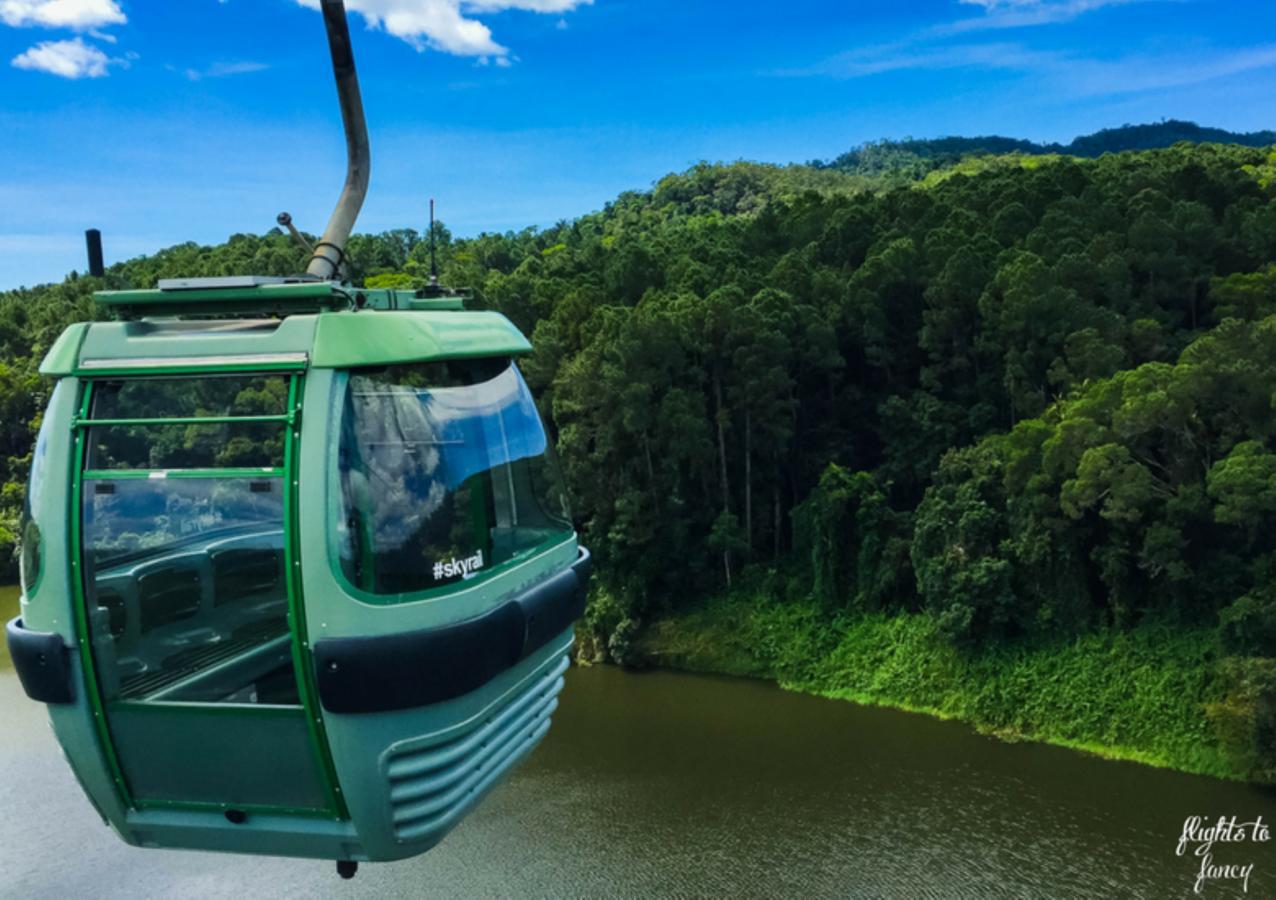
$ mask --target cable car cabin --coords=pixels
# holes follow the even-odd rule
[[[126,321],[73,325],[52,348],[40,371],[57,379],[34,453],[23,539],[21,616],[7,627],[12,656],[29,696],[48,704],[54,731],[77,778],[102,817],[130,844],[349,860],[392,860],[430,849],[546,733],[567,666],[573,621],[582,613],[590,556],[578,547],[552,449],[514,358],[531,348],[523,336],[498,313],[462,311],[459,299],[344,287],[332,282],[218,278],[163,284],[161,289],[97,295]]]

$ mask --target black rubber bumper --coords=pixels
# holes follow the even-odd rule
[[[60,635],[53,633],[37,632],[26,629],[19,616],[6,624],[6,636],[10,655],[23,688],[31,699],[50,704],[68,704],[74,702],[74,693],[71,677],[70,652]]]
[[[413,708],[452,699],[475,690],[567,629],[583,612],[592,565],[589,552],[583,547],[574,565],[542,581],[484,615],[444,627],[381,636],[319,639],[313,646],[318,692],[324,709],[333,713],[369,713]]]

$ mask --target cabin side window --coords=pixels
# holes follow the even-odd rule
[[[33,451],[28,485],[19,532],[21,544],[19,560],[20,580],[23,592],[29,598],[39,582],[42,570],[42,535],[34,514],[39,510],[46,473],[46,464],[52,419],[46,415],[42,422]],[[45,409],[53,408],[64,389],[64,382],[58,381]]]
[[[284,432],[278,421],[265,421],[285,415],[288,404],[288,378],[266,375],[239,377],[181,378],[151,378],[96,382],[94,387],[93,418],[118,423],[93,429],[88,450],[88,468],[92,470],[131,469],[135,470],[243,467],[276,468],[283,466]]]
[[[98,380],[91,383],[89,415],[84,421],[85,447],[80,477],[82,564],[89,625],[102,697],[109,702],[266,704],[296,706],[299,702],[291,654],[285,550],[287,527],[285,451],[291,379],[284,375],[206,376]]]
[[[528,556],[569,536],[573,529],[559,472],[534,402],[519,372],[508,360],[479,359],[392,366],[351,371],[345,380],[337,461],[342,509],[337,524],[338,553],[343,574],[353,586],[369,593],[386,595],[419,592],[484,576],[508,562]]]

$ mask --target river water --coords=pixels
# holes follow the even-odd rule
[[[134,849],[123,844],[95,817],[58,752],[42,707],[27,701],[0,650],[0,896],[27,897],[704,897],[1190,897],[1200,861],[1174,854],[1185,817],[1225,815],[1276,823],[1276,795],[1256,788],[1114,762],[1041,745],[1003,743],[927,717],[790,694],[761,683],[667,673],[629,674],[607,667],[572,670],[550,734],[534,755],[433,852],[405,863],[363,866],[355,882],[341,882],[329,863]],[[1275,840],[1215,848],[1218,861],[1254,865],[1248,897],[1276,897]],[[1204,897],[1244,896],[1236,886],[1211,882]]]

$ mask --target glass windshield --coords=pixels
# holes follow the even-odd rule
[[[337,527],[340,564],[350,583],[371,593],[392,594],[420,591],[484,575],[504,563],[561,540],[573,531],[561,480],[533,400],[517,369],[506,360],[476,360],[396,366],[349,373],[344,393],[338,464],[343,509]]]

